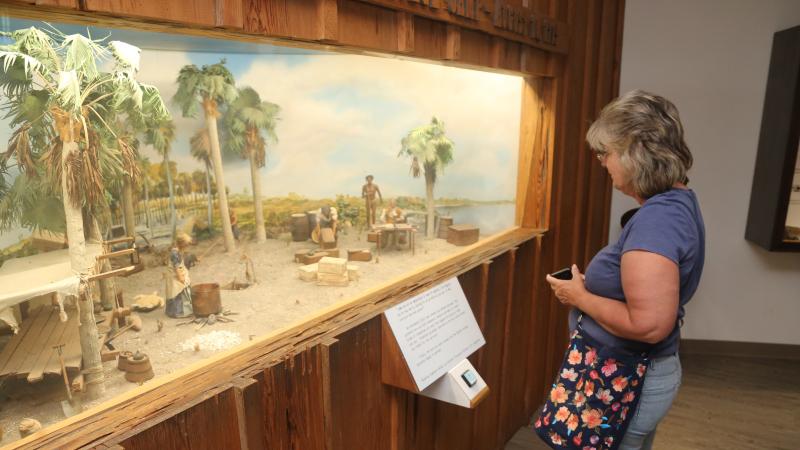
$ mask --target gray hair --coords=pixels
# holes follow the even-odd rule
[[[587,132],[586,140],[592,149],[599,154],[606,154],[613,151],[619,155],[622,168],[627,174],[635,194],[645,199],[669,190],[675,183],[688,183],[687,173],[693,162],[693,157],[684,140],[684,131],[676,107],[668,99],[640,90],[633,90],[621,96],[605,106]]]

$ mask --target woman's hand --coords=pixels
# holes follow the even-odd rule
[[[548,274],[545,279],[550,285],[556,297],[562,304],[574,306],[580,308],[578,304],[585,296],[588,292],[584,286],[585,277],[574,263],[571,267],[572,275],[572,280],[560,280],[555,278]]]

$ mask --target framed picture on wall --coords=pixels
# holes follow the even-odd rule
[[[798,158],[798,147],[800,140],[800,26],[780,31],[774,35],[755,169],[753,179],[745,238],[750,241],[770,251],[800,251],[800,162]]]

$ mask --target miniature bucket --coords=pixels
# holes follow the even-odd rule
[[[192,306],[194,315],[199,316],[207,316],[211,314],[217,314],[221,312],[222,308],[220,294],[220,287],[218,283],[204,283],[192,285],[191,289],[192,295]]]

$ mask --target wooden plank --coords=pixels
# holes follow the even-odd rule
[[[6,365],[2,372],[0,372],[0,377],[5,376],[21,374],[26,374],[29,372],[23,372],[25,364],[29,357],[35,358],[38,354],[39,347],[36,347],[41,335],[46,331],[45,325],[50,318],[51,307],[47,306],[41,306],[29,320],[33,321],[31,329],[25,336]]]
[[[396,19],[396,12],[392,10],[358,2],[353,0],[341,0],[339,7],[339,41],[343,44],[356,46],[362,48],[381,50],[391,52],[398,52],[398,31]]]
[[[338,19],[339,15],[338,10],[338,0],[317,0],[317,15],[319,35],[318,40],[325,42],[334,42],[338,40],[339,32],[339,28]]]
[[[157,0],[84,0],[83,7],[86,11],[111,13],[117,15],[152,18],[167,20],[184,23],[207,25],[217,25],[217,13],[218,9],[217,2],[223,0],[193,0],[189,2],[165,2]]]
[[[20,331],[14,336],[11,339],[5,346],[0,354],[0,376],[7,372],[6,366],[18,348],[21,342],[23,342],[32,328],[34,318],[38,316],[40,307],[30,313],[28,320],[22,320]]]
[[[444,56],[444,60],[457,60],[461,58],[461,31],[459,27],[452,25],[446,25],[446,38]]]
[[[384,313],[380,316],[381,326],[381,382],[395,387],[407,390],[413,393],[418,393],[419,389],[414,380],[398,342]]]
[[[69,320],[61,322],[59,316],[58,311],[54,311],[52,315],[56,319],[55,323],[47,326],[52,326],[52,330],[47,340],[42,346],[39,356],[35,362],[27,378],[28,383],[34,383],[42,380],[48,362],[52,359],[58,360],[58,354],[52,347],[63,343],[62,338],[66,331]]]
[[[507,283],[508,283],[502,344],[502,353],[500,373],[501,384],[496,388],[499,392],[499,411],[497,435],[497,442],[502,443],[507,441],[517,431],[510,416],[515,412],[512,407],[515,402],[514,396],[524,385],[524,370],[520,370],[518,357],[520,352],[515,352],[515,347],[524,346],[525,341],[514,342],[514,339],[520,338],[518,330],[520,323],[520,305],[515,294],[515,289],[521,286],[515,286],[515,273],[519,268],[517,262],[517,255],[519,248],[509,250],[509,263],[510,269],[507,275]],[[519,377],[520,372],[523,376]]]
[[[606,230],[609,222],[609,210],[610,190],[607,185],[607,175],[605,170],[595,158],[590,158],[590,170],[588,178],[589,194],[590,201],[587,208],[586,237],[582,269],[586,267],[594,254],[602,248],[606,242],[608,234]],[[617,29],[616,21],[619,16],[618,8],[619,4],[615,2],[602,2],[599,27],[603,27],[600,34],[598,49],[596,81],[596,88],[590,120],[595,120],[600,111],[608,102],[614,94],[613,73],[613,66],[617,64],[614,59],[617,47],[616,34],[607,31]]]
[[[414,21],[414,41],[415,45],[413,54],[418,57],[436,60],[440,60],[444,59],[447,37],[447,33],[445,24],[415,16]]]
[[[257,448],[265,448],[259,438],[259,429],[254,427],[249,423],[253,420],[249,417],[256,415],[259,411],[264,412],[256,396],[247,394],[248,391],[254,391],[258,389],[257,382],[254,378],[239,378],[232,381],[237,421],[239,437],[239,448],[242,450],[249,450]],[[261,414],[260,420],[267,420]]]
[[[600,42],[599,36],[600,17],[598,13],[601,7],[600,0],[588,0],[587,23],[585,35],[586,42],[585,46],[583,80],[583,93],[580,111],[581,120],[578,129],[580,139],[575,147],[577,164],[573,181],[575,188],[575,204],[585,206],[575,209],[571,222],[573,228],[572,251],[569,263],[580,263],[586,259],[586,249],[587,233],[583,232],[588,223],[587,214],[591,207],[591,199],[590,194],[592,187],[589,183],[591,165],[596,162],[585,140],[585,136],[592,119],[595,114],[595,99],[597,90],[598,50]],[[582,33],[576,33],[576,38],[580,37]],[[585,265],[581,265],[581,270],[585,270]]]
[[[242,29],[244,20],[242,0],[215,0],[215,25],[219,27]]]
[[[481,2],[464,1],[454,2],[449,1],[443,2],[440,6],[432,5],[428,2],[419,2],[403,0],[359,0],[361,1],[400,11],[405,11],[424,18],[438,21],[461,28],[501,37],[511,41],[515,41],[556,53],[566,53],[570,34],[570,26],[566,23],[542,15],[538,15],[519,4],[515,5],[508,1],[500,0],[494,0],[494,7],[472,8]],[[507,30],[517,24],[519,31],[536,29],[536,37],[528,37],[526,34]],[[552,29],[553,33],[547,36],[552,38],[556,41],[551,44],[549,39],[543,39],[543,32],[545,28]],[[513,7],[511,14],[505,14],[497,7],[501,5]],[[468,15],[475,11],[474,17],[468,17],[463,14],[465,8],[469,10]],[[460,13],[452,14],[456,8],[461,9]]]
[[[333,338],[329,338],[321,342],[319,346],[319,364],[321,372],[322,406],[322,412],[324,420],[323,429],[324,427],[325,445],[325,449],[332,449],[334,440],[333,437],[334,428],[331,378],[331,347],[337,344],[338,340]]]
[[[400,11],[395,13],[396,15],[397,31],[397,51],[401,53],[409,53],[414,51],[415,47],[415,31],[414,27],[415,21],[415,17],[407,12]]]
[[[191,407],[176,412],[174,408],[166,413],[168,417],[154,423],[149,427],[127,438],[119,444],[126,448],[132,449],[141,448],[153,448],[176,449],[186,448],[209,449],[238,448],[239,441],[234,390],[228,384],[227,388],[205,397],[202,401],[195,403]]]
[[[509,277],[512,272],[511,257],[509,252],[495,258],[489,268],[488,291],[489,295],[485,315],[485,321],[486,327],[483,333],[487,344],[481,349],[482,355],[478,369],[490,389],[489,396],[475,408],[475,415],[473,437],[474,448],[497,448],[500,443],[498,439],[500,396],[502,381],[503,341],[510,290]]]
[[[554,134],[552,130],[555,119],[555,100],[556,82],[539,78],[527,78],[523,81],[522,100],[522,118],[520,126],[520,140],[517,182],[516,207],[516,222],[522,226],[546,228],[550,226],[551,206],[553,202],[552,179],[554,164]]]
[[[435,449],[457,450],[462,449],[466,450],[472,448],[472,438],[474,422],[474,410],[442,402],[436,402],[436,422]],[[486,294],[485,290],[488,271],[488,262],[471,270],[458,278],[473,313],[480,326],[481,322],[479,317],[482,307],[485,308]],[[469,358],[471,362],[479,373],[477,359],[478,352],[474,352]]]
[[[392,398],[390,392],[393,388],[381,384],[381,319],[377,317],[335,337],[339,343],[328,348],[330,395],[331,429],[331,449],[387,449],[392,447],[391,442],[393,438],[389,431],[392,426]]]
[[[74,341],[79,340],[78,333],[78,322],[77,311],[70,311],[68,314],[68,319],[63,332],[59,340],[52,345],[73,342],[73,347],[70,348],[71,355],[74,351]],[[56,352],[52,352],[44,368],[44,374],[61,374],[61,369],[60,364]],[[75,364],[71,362],[73,368]],[[64,352],[66,354],[66,346]],[[77,367],[79,370],[80,366]]]

